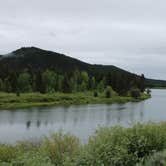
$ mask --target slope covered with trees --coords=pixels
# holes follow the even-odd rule
[[[63,93],[77,92],[89,90],[96,90],[103,91],[107,86],[111,86],[119,95],[124,95],[133,88],[139,88],[143,93],[145,86],[145,80],[144,75],[139,76],[121,69],[114,66],[95,65],[89,64],[67,56],[57,53],[43,50],[38,48],[32,47],[28,47],[26,48],[22,48],[11,53],[0,57],[0,91],[13,92],[39,92],[43,93],[52,92],[65,92]]]

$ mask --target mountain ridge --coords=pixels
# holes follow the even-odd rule
[[[91,75],[98,73],[99,74],[107,74],[110,72],[114,73],[117,72],[125,75],[129,75],[133,76],[138,77],[138,75],[134,73],[128,72],[130,71],[125,70],[113,65],[92,64],[88,63],[64,54],[51,51],[32,46],[33,47],[22,47],[6,55],[0,55],[0,66],[8,66],[11,69],[17,72],[22,72],[20,71],[27,69],[25,68],[30,68],[40,70],[53,69],[57,71],[58,72],[70,72],[74,70],[86,71]],[[148,79],[150,78],[146,79],[146,85],[151,86],[149,87],[158,86],[166,86],[166,80]]]

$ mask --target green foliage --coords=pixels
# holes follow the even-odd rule
[[[101,80],[97,86],[97,89],[101,92],[103,92],[105,87],[104,80]]]
[[[130,90],[130,94],[133,98],[138,99],[141,95],[140,90],[136,88]]]
[[[18,148],[7,145],[1,145],[0,148],[0,161],[6,162],[10,162],[11,160],[16,158],[17,154],[17,149]]]
[[[92,77],[90,81],[90,89],[96,89],[96,81],[95,77]]]
[[[90,138],[88,143],[84,145],[80,144],[77,138],[68,134],[62,134],[62,132],[58,132],[57,134],[53,134],[49,137],[38,143],[22,142],[15,145],[0,145],[0,165],[5,166],[54,166],[52,165],[61,166],[137,166],[165,166],[166,162],[166,152],[157,153],[166,149],[166,123],[161,123],[157,124],[151,123],[146,124],[137,124],[130,128],[126,128],[117,126],[110,128],[102,128],[98,129],[94,135]]]
[[[32,89],[30,81],[31,77],[29,73],[25,72],[23,74],[22,72],[19,76],[17,82],[18,80],[18,86],[20,91],[23,92],[28,92],[32,91]]]
[[[108,85],[105,91],[105,97],[107,98],[111,98],[112,96],[112,88],[109,86]]]
[[[160,152],[156,153],[153,155],[147,158],[147,160],[143,163],[137,164],[137,166],[165,166],[166,164],[166,151],[162,151],[164,152]]]
[[[102,128],[96,132],[96,135],[92,137],[89,141],[88,145],[85,146],[84,150],[77,159],[77,164],[75,165],[87,165],[102,166],[100,165],[109,166],[135,166],[137,162],[138,163],[141,162],[156,151],[160,151],[166,148],[166,125],[165,123],[163,124],[157,124],[159,125],[153,124],[141,125],[139,124],[131,128],[126,129],[122,127],[104,128]]]
[[[71,93],[72,91],[71,87],[71,83],[67,74],[65,74],[62,85],[62,92],[67,93]]]
[[[55,72],[54,71],[46,70],[42,75],[43,83],[44,83],[46,88],[46,92],[50,93],[51,92],[55,92],[55,91],[57,84],[57,76]]]
[[[43,143],[42,148],[46,156],[48,156],[51,161],[56,165],[59,166],[63,165],[63,164],[67,159],[68,163],[70,159],[70,162],[73,161],[74,157],[78,152],[79,146],[79,140],[75,137],[67,134],[63,134],[60,132],[56,134],[52,134],[50,138],[46,138]]]

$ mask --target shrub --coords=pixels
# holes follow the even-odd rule
[[[43,143],[43,147],[42,147],[44,151],[46,156],[48,156],[51,161],[56,165],[61,166],[65,161],[70,159],[71,162],[77,153],[79,148],[79,142],[77,138],[73,136],[67,134],[63,134],[60,132],[56,134],[52,134],[50,138],[46,138]]]
[[[118,126],[110,128],[101,128],[90,138],[88,143],[82,146],[80,144],[77,138],[73,136],[67,134],[63,134],[60,132],[56,134],[52,134],[51,138],[45,138],[41,143],[36,143],[22,142],[14,146],[8,145],[0,145],[0,165],[5,166],[54,166],[52,165],[61,166],[137,166],[165,166],[166,162],[166,151],[159,153],[155,153],[162,151],[166,148],[166,123],[154,124],[155,123],[150,123],[145,125],[141,124],[138,124],[130,128],[126,128]]]
[[[105,91],[105,97],[108,98],[112,97],[112,88],[109,86],[108,85]]]
[[[146,91],[147,94],[150,95],[151,95],[151,90],[148,88]]]
[[[17,148],[13,146],[5,145],[0,145],[0,161],[4,162],[8,162],[15,158],[16,158],[17,154]]]
[[[139,89],[135,88],[136,89],[131,89],[130,94],[132,95],[130,96],[136,99],[140,97],[141,95],[141,93]]]
[[[166,124],[164,125],[165,126],[161,125],[147,124],[149,125],[137,125],[132,128],[124,129],[126,128],[120,127],[106,128],[102,128],[96,132],[96,135],[92,137],[91,138],[88,144],[82,153],[77,160],[77,165],[89,165],[102,166],[100,165],[109,166],[135,166],[136,164],[137,163],[146,159],[146,157],[152,154],[156,151],[160,151],[164,149],[166,146],[166,133],[165,135],[166,129]]]

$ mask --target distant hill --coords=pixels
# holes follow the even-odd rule
[[[146,79],[145,82],[147,87],[151,87],[151,88],[155,87],[153,88],[157,87],[161,88],[164,87],[165,89],[166,85],[166,81],[164,80],[148,79]]]
[[[34,71],[38,70],[43,71],[47,69],[52,69],[60,73],[71,72],[75,70],[86,71],[91,75],[102,74],[107,74],[111,72],[113,76],[115,72],[125,76],[126,75],[132,77],[139,77],[139,76],[112,65],[94,65],[80,61],[80,60],[58,53],[50,51],[43,50],[39,48],[33,47],[23,47],[6,55],[0,56],[0,75],[2,78],[4,74],[3,71],[8,69],[19,73],[26,69],[31,69],[31,71],[36,70]],[[151,87],[160,86],[166,86],[166,81],[156,80],[150,79],[146,79],[146,85]]]
[[[19,49],[1,57],[0,60],[0,66],[5,66],[3,65],[9,66],[9,68],[18,72],[27,68],[43,70],[48,69],[53,69],[60,72],[69,72],[77,69],[82,71],[86,71],[91,74],[95,72],[103,73],[105,72],[106,73],[112,71],[122,72],[127,74],[131,74],[131,73],[112,65],[94,65],[86,63],[74,58],[67,56],[66,55],[50,51],[43,50],[35,47],[24,47]]]

